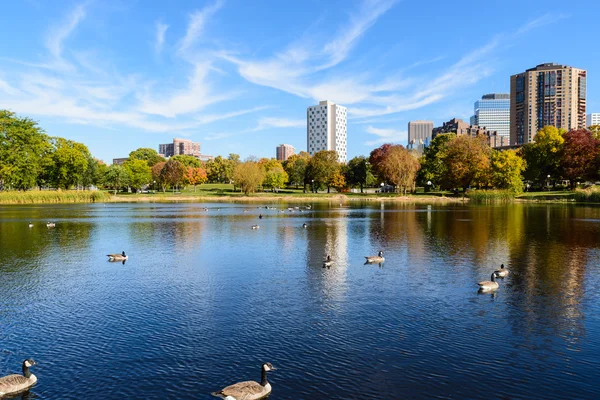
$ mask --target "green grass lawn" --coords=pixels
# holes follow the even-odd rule
[[[526,192],[516,197],[519,199],[528,200],[570,200],[574,199],[574,192],[570,191],[564,191],[553,191],[531,192]]]

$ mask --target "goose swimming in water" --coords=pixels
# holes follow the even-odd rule
[[[501,264],[501,268],[494,271],[497,277],[503,278],[507,276],[509,273],[508,269],[505,269],[505,268],[504,264]]]
[[[22,365],[22,375],[16,374],[10,375],[0,378],[0,398],[7,395],[17,394],[29,390],[37,381],[37,377],[30,372],[29,368],[37,364],[33,359],[26,359]]]
[[[30,222],[28,226],[30,227],[28,228],[32,228],[34,226],[33,223]]]
[[[302,227],[305,229],[309,226],[305,223],[303,223]]]
[[[260,228],[260,226],[258,225],[252,225],[252,229],[255,230]]]
[[[491,281],[483,281],[478,283],[479,287],[480,286],[479,290],[482,292],[486,292],[491,291],[498,289],[499,285],[498,284],[495,280],[496,274],[494,271],[491,275]]]
[[[55,227],[55,223],[53,222],[47,222],[46,226],[48,227],[46,228],[53,228]]]
[[[128,260],[128,256],[126,255],[124,251],[120,254],[116,253],[117,254],[108,254],[109,261],[123,261]]]
[[[255,381],[246,381],[237,383],[229,386],[219,391],[211,393],[213,396],[228,400],[256,400],[263,399],[269,396],[272,390],[271,386],[267,379],[267,373],[276,370],[271,363],[264,363],[262,366],[261,382],[259,383]]]
[[[327,255],[327,256],[324,262],[323,263],[323,267],[328,267],[328,268],[332,266],[333,262],[330,255]]]
[[[365,256],[367,264],[368,263],[382,263],[386,260],[385,259],[383,256],[383,251],[379,251],[377,256]]]

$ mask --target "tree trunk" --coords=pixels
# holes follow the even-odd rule
[[[361,181],[360,186],[361,195],[363,192],[364,194],[363,189],[363,184]]]
[[[327,186],[327,191],[328,195],[330,192],[330,188],[331,187]]]

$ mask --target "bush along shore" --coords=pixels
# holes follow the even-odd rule
[[[501,204],[510,203],[514,201],[515,197],[515,193],[511,191],[507,190],[473,190],[468,192],[467,196],[471,204]]]
[[[29,191],[4,191],[0,192],[0,204],[20,204],[65,203],[85,203],[109,201],[112,196],[106,192],[102,191],[90,191],[86,190],[78,191],[74,190],[64,191],[56,190],[58,191],[48,190],[46,191],[33,190]]]
[[[600,189],[596,187],[585,189],[579,189],[575,191],[574,197],[576,202],[599,203],[600,203]]]

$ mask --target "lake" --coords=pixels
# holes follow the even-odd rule
[[[211,392],[242,380],[260,380],[260,364],[268,361],[279,369],[268,376],[274,391],[269,399],[532,398],[600,398],[597,380],[600,355],[600,208],[571,205],[515,204],[506,206],[418,205],[383,203],[314,203],[311,210],[289,212],[286,207],[307,206],[305,202],[264,206],[268,204],[124,204],[0,206],[0,376],[20,371],[22,361],[30,356],[40,364],[33,369],[39,380],[30,397],[42,399],[209,399]],[[486,280],[503,262],[511,272],[494,294],[478,294],[476,282]],[[386,263],[364,266],[364,256],[376,254],[383,249]],[[124,251],[130,256],[126,263],[108,262],[106,254]],[[322,266],[327,253],[335,260],[330,269]],[[46,229],[45,221],[56,221],[56,228]]]

